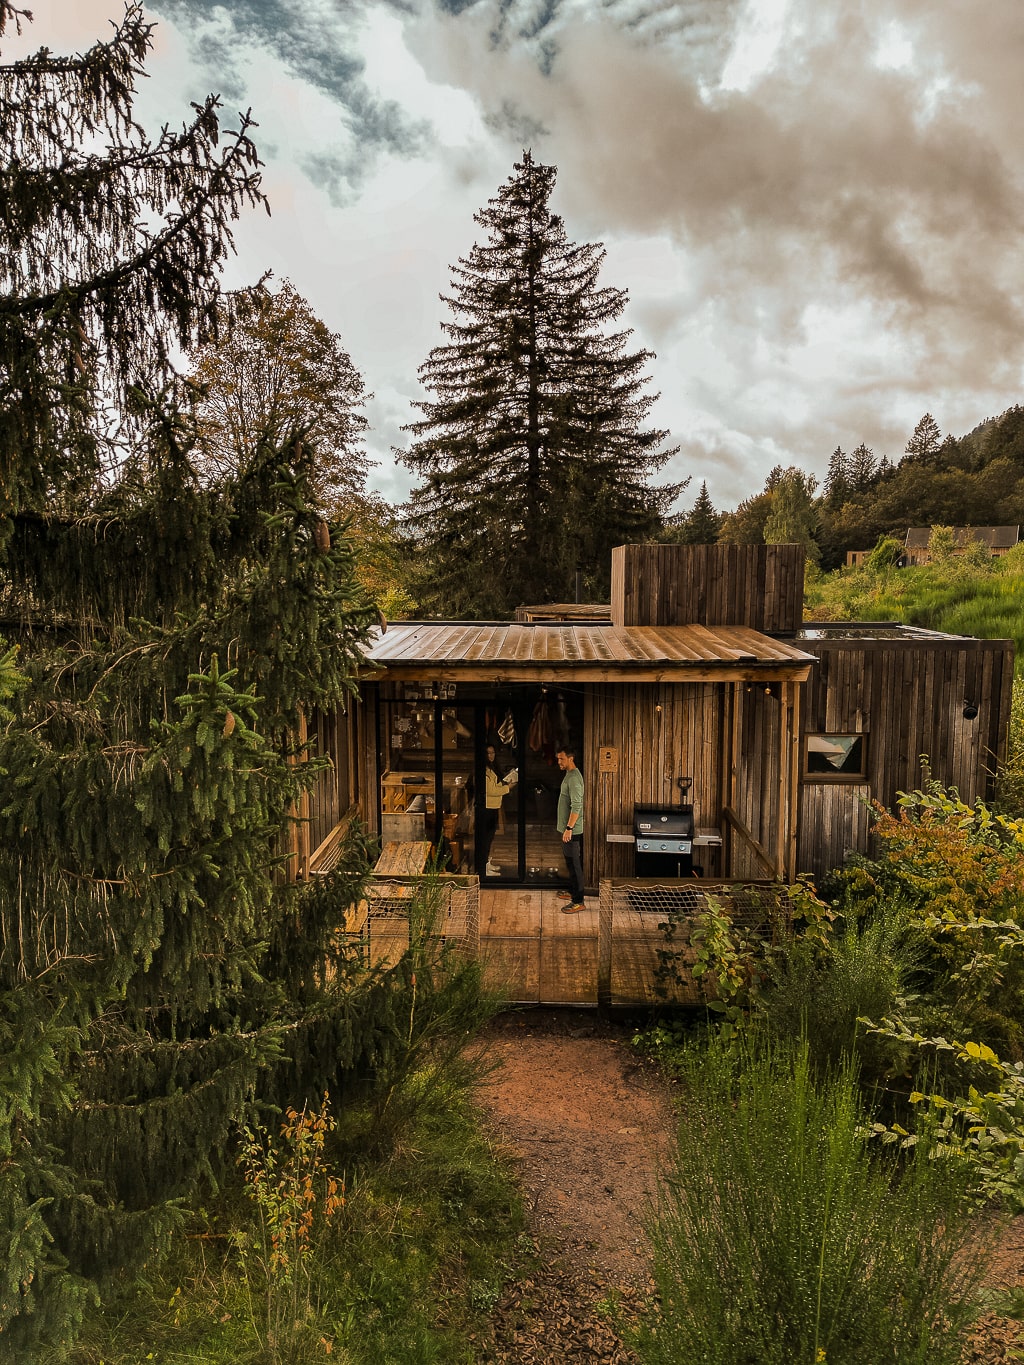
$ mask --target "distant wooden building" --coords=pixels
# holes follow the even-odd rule
[[[1020,526],[960,526],[952,528],[956,553],[963,553],[972,543],[979,543],[985,546],[993,557],[1000,557],[1020,542]],[[932,527],[917,527],[908,529],[905,540],[905,563],[909,565],[922,565],[930,562],[929,544],[932,532]]]
[[[1010,642],[972,640],[887,624],[803,625],[803,550],[797,546],[647,546],[613,549],[611,608],[528,608],[517,622],[405,621],[390,623],[371,644],[358,701],[345,715],[315,722],[318,747],[336,758],[333,770],[310,801],[311,861],[345,808],[356,807],[366,824],[387,839],[430,839],[445,851],[452,867],[499,888],[557,887],[564,872],[554,821],[560,779],[554,751],[561,742],[575,745],[586,783],[584,855],[587,886],[633,875],[635,808],[692,804],[695,829],[693,864],[706,878],[790,880],[840,864],[848,850],[868,848],[867,800],[893,805],[898,791],[920,786],[926,771],[970,800],[988,795],[1008,726],[1013,652]],[[491,747],[499,774],[515,767],[518,780],[504,795],[492,845],[485,848],[485,765]]]

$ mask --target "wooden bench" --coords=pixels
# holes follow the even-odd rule
[[[390,841],[384,844],[380,855],[374,867],[374,872],[381,876],[417,876],[424,872],[430,857],[431,843],[427,839],[413,841]]]

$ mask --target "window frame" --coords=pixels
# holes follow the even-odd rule
[[[803,738],[802,780],[807,783],[862,785],[868,781],[868,736],[867,732],[839,731],[828,732],[818,731],[808,731]],[[860,763],[857,771],[825,771],[811,770],[809,766],[810,756],[810,741],[815,738],[825,740],[848,740],[859,741],[861,745]]]

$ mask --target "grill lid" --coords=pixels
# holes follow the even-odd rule
[[[692,805],[684,805],[680,807],[669,807],[645,805],[637,805],[634,809],[633,833],[636,839],[679,840],[692,840],[694,830],[693,809]]]

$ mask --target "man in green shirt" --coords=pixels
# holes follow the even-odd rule
[[[557,829],[562,838],[562,848],[570,879],[569,904],[563,908],[563,913],[577,913],[585,909],[582,863],[583,809],[584,783],[582,774],[576,765],[574,749],[570,744],[558,749],[556,756],[558,765],[564,774],[559,795],[557,814]]]

